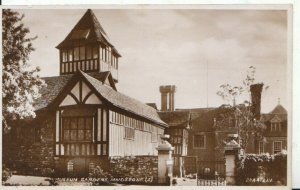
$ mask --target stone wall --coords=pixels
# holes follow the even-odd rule
[[[123,183],[128,183],[149,184],[157,184],[158,180],[158,157],[156,156],[137,156],[133,157],[130,156],[126,157],[114,157],[110,158],[110,168],[109,172],[111,176],[117,180],[123,180],[128,179],[127,181],[123,181]],[[138,180],[136,181],[131,181],[133,180]]]
[[[11,169],[18,174],[26,175],[47,176],[51,176],[54,170],[54,161],[53,157],[54,153],[53,146],[54,148],[53,139],[53,127],[55,123],[54,117],[50,117],[46,118],[48,119],[38,118],[33,121],[28,122],[24,122],[20,124],[16,122],[16,128],[12,127],[12,131],[6,136],[3,137],[5,142],[3,148],[3,164],[7,165]]]

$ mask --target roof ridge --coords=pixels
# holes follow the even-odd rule
[[[89,81],[89,82],[98,92],[101,96],[114,105],[120,108],[131,112],[137,115],[148,118],[149,119],[156,122],[159,122],[160,124],[167,125],[164,121],[162,121],[157,112],[157,110],[150,106],[138,100],[127,95],[112,89],[104,85],[102,85],[96,86],[99,81],[91,76],[81,71],[80,72],[80,73],[85,79]],[[158,117],[155,120],[148,115],[144,113],[139,112],[132,110],[129,106],[129,108],[123,105],[117,105],[116,102],[112,102],[112,101],[113,100],[108,98],[112,98],[112,93],[117,93],[122,96],[128,99],[133,102],[141,105],[149,111],[151,110],[152,114],[156,113],[154,114]],[[108,97],[104,97],[104,96],[99,90],[101,91],[100,87],[106,89],[104,90],[109,91],[111,92],[105,92],[110,94],[109,95]],[[127,104],[128,102],[124,103]]]

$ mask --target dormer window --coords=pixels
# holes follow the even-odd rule
[[[70,38],[72,40],[87,39],[88,35],[90,34],[90,30],[88,29],[80,29],[73,31],[73,32]]]

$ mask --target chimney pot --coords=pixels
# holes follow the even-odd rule
[[[176,86],[174,85],[163,85],[165,86],[160,86],[159,91],[160,89],[161,95],[161,111],[174,111],[175,109],[174,102],[175,104],[175,98]]]

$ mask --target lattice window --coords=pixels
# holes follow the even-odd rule
[[[205,135],[194,135],[193,144],[195,149],[196,148],[205,148],[206,144],[205,142],[206,138]]]
[[[282,151],[282,141],[274,141],[273,144],[273,150],[274,154],[278,153]]]
[[[129,127],[125,127],[125,137],[123,138],[133,140],[135,136],[135,130],[134,129]]]
[[[264,145],[263,141],[260,141],[259,144],[259,154],[265,153],[264,152]]]

